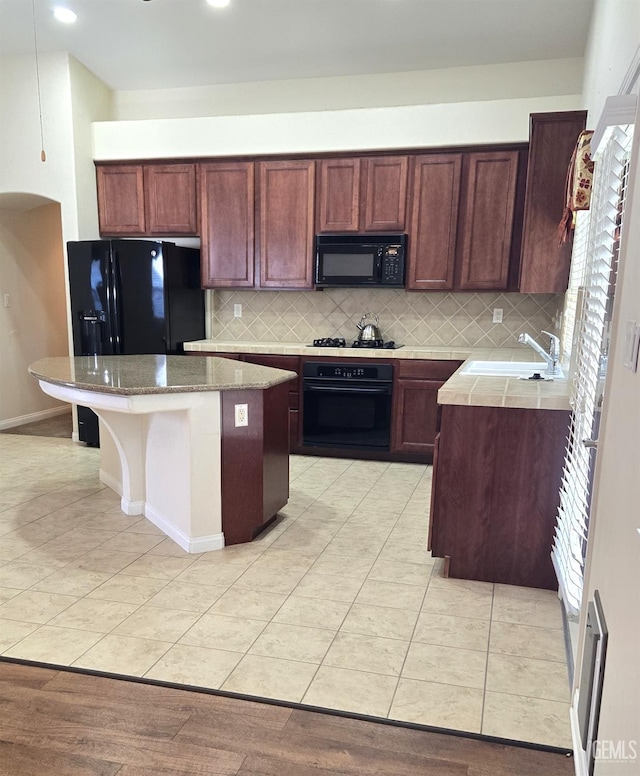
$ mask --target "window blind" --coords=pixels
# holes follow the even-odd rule
[[[552,558],[564,604],[569,615],[578,616],[582,596],[595,451],[594,447],[585,445],[584,440],[597,440],[606,373],[609,329],[623,216],[633,125],[614,127],[596,164],[590,210],[578,216],[572,259],[572,291],[574,295],[575,325],[573,341],[573,376],[570,402],[572,410],[561,485],[560,498],[552,551]]]

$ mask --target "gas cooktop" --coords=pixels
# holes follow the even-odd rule
[[[375,349],[397,349],[404,346],[396,344],[393,340],[387,341],[378,339],[374,340],[355,340],[348,346],[354,348]],[[319,339],[314,339],[312,344],[308,347],[325,347],[342,348],[347,347],[345,338],[321,338]]]

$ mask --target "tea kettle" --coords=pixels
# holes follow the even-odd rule
[[[378,316],[372,313],[365,313],[362,317],[356,327],[360,330],[358,337],[358,341],[368,341],[381,340],[383,339],[377,324],[379,323]],[[364,324],[366,318],[375,318],[375,325],[371,323]]]

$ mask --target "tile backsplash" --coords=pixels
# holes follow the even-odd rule
[[[310,343],[316,337],[344,337],[348,342],[357,338],[358,332],[356,325],[366,311],[379,316],[379,327],[384,338],[408,346],[450,346],[491,347],[514,346],[520,333],[526,331],[536,337],[542,329],[554,331],[558,314],[562,309],[562,295],[529,295],[514,293],[437,293],[384,289],[326,289],[322,291],[209,291],[210,331],[212,338],[222,340],[244,340]],[[494,307],[503,309],[503,322],[497,325],[492,322]],[[234,318],[234,304],[242,304],[242,317]]]

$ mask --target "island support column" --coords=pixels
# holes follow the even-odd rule
[[[222,548],[225,544],[222,531],[220,394],[216,392],[183,394],[190,398],[191,407],[134,415],[95,408],[101,422],[101,480],[122,496],[121,507],[128,514],[142,514],[188,552],[196,553]]]

